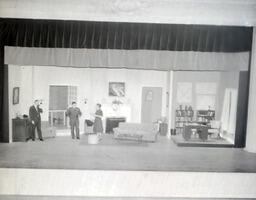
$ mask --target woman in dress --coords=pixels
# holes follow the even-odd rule
[[[94,115],[95,119],[94,123],[93,130],[94,133],[99,135],[100,139],[101,137],[103,132],[103,128],[102,121],[103,113],[101,109],[101,104],[98,103],[96,106],[96,111]]]

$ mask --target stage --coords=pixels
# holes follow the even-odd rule
[[[214,172],[241,172],[256,173],[256,154],[247,152],[242,149],[234,148],[221,148],[199,147],[179,147],[172,141],[160,135],[156,143],[149,143],[134,141],[121,141],[113,139],[113,135],[109,134],[104,134],[101,142],[96,145],[87,145],[87,135],[82,135],[81,140],[72,140],[69,136],[65,136],[47,139],[43,142],[39,141],[32,142],[0,143],[0,168],[24,168],[47,169],[62,169],[95,170],[118,170],[141,171],[157,171]]]

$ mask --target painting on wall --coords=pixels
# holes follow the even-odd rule
[[[125,83],[123,82],[110,82],[109,85],[109,96],[120,97],[124,97],[125,95]]]
[[[13,90],[13,105],[20,103],[19,102],[19,87],[14,87]]]

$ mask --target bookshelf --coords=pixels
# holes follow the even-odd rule
[[[188,107],[188,108],[186,107],[185,109],[181,109],[181,108],[176,110],[175,121],[175,125],[176,131],[178,134],[183,132],[182,131],[185,124],[186,126],[188,123],[193,121],[194,117],[194,112],[192,108],[193,107]]]
[[[176,132],[177,134],[182,133],[184,126],[189,124],[190,123],[194,123],[206,125],[210,125],[209,124],[211,120],[215,120],[215,110],[197,110],[195,113],[192,108],[193,107],[188,107],[190,108],[182,109],[181,108],[176,110],[175,121],[175,126]],[[196,116],[193,115],[196,114]]]
[[[197,122],[203,123],[207,124],[206,125],[210,123],[210,121],[215,119],[215,111],[213,110],[197,110]]]

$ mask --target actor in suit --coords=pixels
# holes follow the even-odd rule
[[[79,139],[80,139],[79,126],[79,118],[81,115],[82,114],[79,108],[77,107],[76,102],[72,102],[72,107],[68,108],[66,114],[70,119],[71,133],[72,139],[75,139],[74,128],[76,131],[76,138]]]
[[[41,128],[41,117],[40,113],[44,112],[43,111],[40,107],[41,102],[39,100],[35,100],[34,103],[35,104],[31,106],[29,110],[30,128],[30,135],[28,139],[27,137],[27,141],[31,139],[34,141],[35,139],[35,129],[37,129],[38,136],[40,141],[44,141],[43,140]]]

